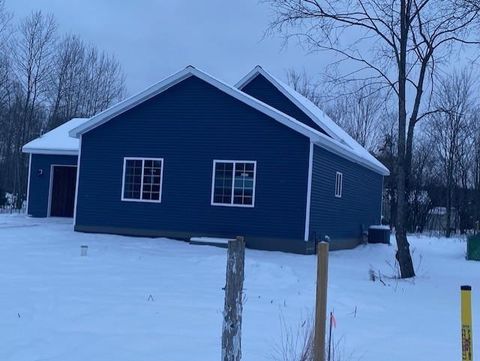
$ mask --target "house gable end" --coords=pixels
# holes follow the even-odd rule
[[[189,65],[187,68],[155,84],[146,90],[123,101],[100,113],[91,118],[84,124],[70,131],[70,136],[77,137],[111,120],[117,116],[143,103],[144,102],[193,76],[202,80],[229,96],[265,114],[271,118],[305,136],[311,138],[315,138],[323,134],[312,128],[307,126],[303,123],[271,106],[256,99],[232,86],[230,86],[223,82]]]
[[[278,248],[300,251],[306,247],[303,241],[305,214],[298,211],[305,210],[309,149],[310,142],[308,138],[272,119],[267,115],[232,97],[199,78],[191,77],[83,135],[76,224],[76,230],[157,235],[185,238],[192,236],[209,236],[227,238],[240,234],[251,240],[253,235],[258,238],[254,247],[266,248],[268,238],[284,239],[285,245]],[[255,206],[247,208],[211,206],[213,160],[256,161]],[[125,157],[163,158],[162,203],[125,202],[121,200],[122,174]]]
[[[262,74],[258,72],[254,77],[250,79],[248,83],[244,84],[241,88],[242,91],[273,107],[294,118],[300,121],[306,125],[326,135],[329,135],[301,109],[296,105]]]

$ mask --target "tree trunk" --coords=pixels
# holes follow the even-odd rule
[[[447,179],[446,192],[446,222],[445,235],[448,239],[451,235],[451,214],[452,202],[452,198],[453,172],[453,162],[449,160],[448,171]]]
[[[415,274],[406,233],[406,166],[405,158],[406,144],[406,121],[407,117],[406,110],[406,65],[408,36],[407,9],[406,0],[400,0],[401,37],[400,42],[400,51],[398,83],[399,95],[398,93],[399,121],[398,148],[397,173],[398,173],[397,186],[398,195],[397,202],[397,216],[396,229],[397,253],[396,257],[399,264],[401,278],[407,278],[414,277]]]

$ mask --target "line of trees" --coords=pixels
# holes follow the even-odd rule
[[[406,227],[409,232],[414,232],[434,229],[444,231],[448,238],[453,230],[464,232],[477,228],[480,217],[480,97],[478,90],[478,74],[474,72],[474,66],[469,65],[440,76],[431,97],[431,112],[419,128],[412,152],[412,166],[407,188],[407,214]],[[340,125],[356,140],[373,154],[391,170],[391,175],[385,179],[384,200],[384,221],[395,227],[396,221],[396,206],[398,194],[396,169],[398,129],[396,125],[397,114],[391,111],[394,106],[385,92],[373,92],[370,85],[359,82],[350,83],[348,87],[334,89],[329,86],[328,82],[316,80],[305,73],[292,69],[287,72],[287,78],[290,85],[324,110],[336,123]],[[441,218],[441,223],[434,222]]]
[[[415,136],[421,126],[434,114],[439,112],[433,101],[438,78],[442,71],[448,68],[454,54],[461,54],[467,46],[480,44],[479,28],[480,4],[478,0],[264,0],[271,5],[275,14],[269,30],[282,34],[286,40],[297,40],[311,52],[331,52],[337,59],[331,66],[331,78],[340,86],[359,82],[369,88],[378,96],[385,92],[389,98],[395,119],[396,136],[391,139],[396,150],[392,168],[396,182],[395,221],[397,248],[397,258],[402,279],[415,276],[407,235],[409,214],[409,196],[413,177],[414,150],[416,146]]]
[[[6,8],[4,0],[0,0],[0,193],[7,192],[13,194],[17,207],[21,207],[26,197],[28,162],[27,156],[20,151],[24,144],[55,127],[75,117],[89,117],[107,108],[125,96],[125,78],[119,62],[112,56],[85,42],[77,35],[61,34],[53,15],[37,11],[22,19],[17,20]]]

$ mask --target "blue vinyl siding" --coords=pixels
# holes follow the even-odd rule
[[[271,83],[263,75],[259,74],[246,85],[242,89],[242,91],[281,111],[286,114],[323,133],[326,134],[314,121],[283,94]]]
[[[351,246],[361,240],[362,230],[373,224],[379,224],[381,215],[382,176],[359,165],[329,152],[315,145],[314,149],[312,173],[310,227],[310,237],[316,237],[323,239],[327,234],[331,239],[333,247]],[[342,198],[335,197],[335,186],[336,172],[343,172]]]
[[[77,156],[65,155],[54,155],[32,154],[29,190],[29,196],[27,214],[36,217],[48,217],[49,187],[50,189],[50,175],[51,165],[77,165]],[[42,174],[38,175],[41,168]]]
[[[162,93],[83,135],[76,224],[76,229],[117,233],[153,235],[156,230],[170,234],[177,232],[222,237],[232,237],[238,235],[256,237],[303,240],[304,234],[309,151],[309,139],[284,126],[260,112],[240,102],[201,80],[192,76]],[[211,205],[213,159],[257,161],[255,203],[254,208],[217,206]],[[123,157],[156,157],[164,159],[162,194],[161,203],[126,202],[121,200]]]

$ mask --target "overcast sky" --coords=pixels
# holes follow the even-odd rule
[[[38,9],[54,14],[58,22],[60,33],[77,33],[84,39],[113,54],[118,58],[126,74],[129,94],[133,94],[190,64],[208,72],[232,85],[258,63],[279,77],[284,78],[286,70],[293,67],[299,70],[305,69],[312,73],[319,73],[327,62],[322,55],[309,55],[292,42],[286,49],[282,49],[282,42],[279,36],[263,38],[271,16],[271,10],[257,0],[194,0],[190,1],[162,0],[7,0],[7,8],[13,11],[17,20]]]

